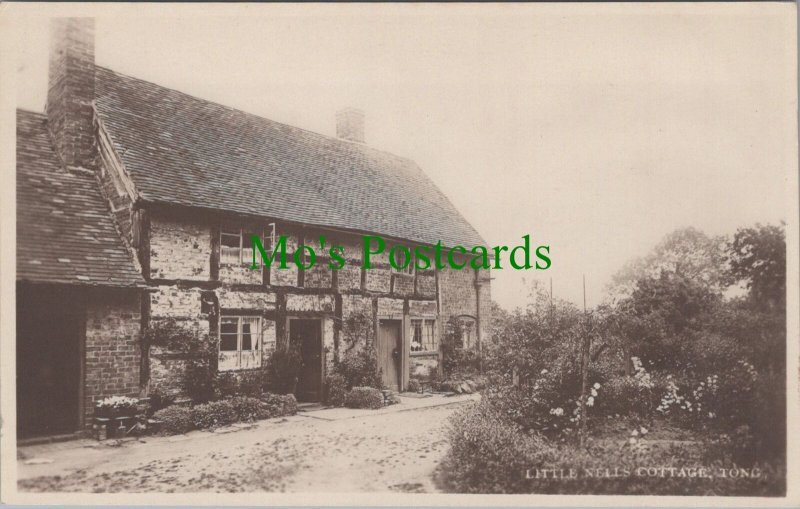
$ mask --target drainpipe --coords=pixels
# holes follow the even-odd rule
[[[475,282],[474,284],[476,292],[476,337],[479,355],[479,371],[482,375],[483,371],[482,339],[481,328],[481,282],[479,276],[480,272],[477,268],[475,271]]]

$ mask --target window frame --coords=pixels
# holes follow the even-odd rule
[[[218,345],[218,371],[232,371],[248,369],[256,369],[262,367],[263,340],[262,336],[263,332],[263,317],[258,315],[226,314],[221,314],[219,319],[218,328],[218,336],[219,340]],[[225,320],[231,320],[236,319],[236,350],[222,350],[222,325]],[[244,336],[243,329],[246,322],[255,323],[255,331],[249,330],[251,349],[244,350],[242,347]],[[242,366],[243,352],[254,353],[257,360],[254,366]],[[222,361],[225,356],[235,357],[235,366],[222,366]],[[230,335],[233,333],[224,333]]]
[[[261,238],[263,243],[267,244],[267,237],[265,237],[263,227],[259,233],[258,229],[220,227],[219,244],[220,248],[219,261],[219,265],[232,267],[239,266],[250,266],[252,263],[252,254],[250,254],[249,259],[245,261],[244,252],[245,249],[256,249],[254,245],[249,248],[245,248],[245,234],[257,234]],[[223,242],[224,236],[233,237],[238,236],[239,241],[238,252],[238,262],[224,260],[222,252],[223,247],[227,247]],[[270,251],[272,248],[275,230],[274,223],[270,223],[271,231],[269,246],[265,245],[265,251]]]
[[[410,333],[409,349],[411,354],[437,354],[439,350],[439,345],[437,339],[436,322],[436,318],[428,317],[413,317],[409,319],[411,328]],[[412,344],[415,342],[416,326],[419,322],[420,332],[420,350],[414,350]],[[430,336],[429,343],[430,348],[426,348],[426,333],[429,327]]]

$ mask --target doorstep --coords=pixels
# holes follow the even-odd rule
[[[17,440],[17,446],[20,447],[63,442],[88,438],[91,436],[91,432],[87,430],[84,430],[71,433],[53,435],[49,435],[27,438]]]

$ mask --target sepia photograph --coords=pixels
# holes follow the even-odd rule
[[[0,5],[2,80],[2,438],[3,502],[308,505],[594,505],[606,494],[615,505],[797,505],[798,497],[798,265],[797,19],[795,3],[291,4],[62,4],[20,5]]]

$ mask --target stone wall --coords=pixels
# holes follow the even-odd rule
[[[212,247],[211,242],[211,231],[210,227],[177,220],[152,217],[150,225],[150,278],[173,280],[204,281],[210,280],[210,264]]]

